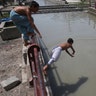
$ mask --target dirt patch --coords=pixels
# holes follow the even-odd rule
[[[21,70],[22,68],[20,66],[22,63],[22,41],[20,37],[19,39],[11,40],[6,42],[2,42],[2,44],[0,41],[0,82],[7,79],[8,78],[12,76],[16,76],[17,77],[22,81]],[[0,84],[0,96],[33,96],[32,90],[34,89],[32,88],[30,88],[28,82],[24,83],[22,85],[22,83],[18,86],[8,91],[5,91],[2,87]]]

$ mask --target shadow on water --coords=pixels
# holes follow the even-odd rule
[[[55,66],[51,68],[48,70],[48,76],[50,84],[53,94],[53,96],[67,96],[72,93],[75,93],[81,85],[85,83],[88,79],[88,77],[80,77],[77,82],[72,84],[64,83],[61,81],[59,74],[58,74]],[[57,85],[56,79],[57,80],[58,78],[60,85]],[[54,76],[54,72],[53,74],[52,70],[55,70],[55,75],[57,75],[57,79],[56,76]]]
[[[47,75],[48,73],[47,77],[48,79],[52,90],[53,96],[67,96],[72,93],[75,93],[81,85],[85,83],[88,79],[88,77],[80,77],[76,83],[72,84],[63,83],[61,80],[61,79],[58,73],[57,68],[55,65],[56,64],[52,64],[47,71]],[[49,58],[49,54],[48,50],[43,41],[44,40],[39,40],[39,42],[41,46],[41,48],[45,62],[45,65],[47,63]],[[60,84],[59,86],[56,81],[57,80],[57,78]],[[53,72],[54,69],[54,74]]]

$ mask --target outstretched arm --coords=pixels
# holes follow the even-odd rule
[[[73,52],[72,54],[74,55],[75,54],[75,50],[72,45],[71,48]]]
[[[65,51],[72,57],[74,57],[73,52],[72,54],[66,49]]]
[[[34,28],[39,35],[41,39],[42,37],[38,29],[34,23]]]
[[[73,52],[71,53],[67,50],[69,49],[64,50],[72,57],[74,57],[75,51],[73,47],[71,45],[70,49],[71,48]]]
[[[42,37],[38,29],[34,23],[33,19],[32,21],[31,12],[28,10],[27,9],[26,13],[29,21],[33,29],[39,34],[40,38],[42,38]]]

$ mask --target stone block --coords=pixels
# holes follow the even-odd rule
[[[10,90],[15,87],[19,85],[21,82],[16,76],[13,76],[1,82],[1,86],[7,91]]]

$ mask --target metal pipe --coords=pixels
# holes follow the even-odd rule
[[[34,90],[35,96],[47,96],[46,89],[45,90],[44,80],[41,69],[40,64],[39,57],[39,53],[40,49],[38,45],[37,44],[33,44],[29,47],[28,51],[29,61],[31,69],[31,70],[33,77]]]
[[[43,76],[42,76],[41,72],[40,68],[41,70],[40,66],[39,57],[37,56],[39,56],[37,48],[34,48],[34,55],[36,67],[38,76],[39,85],[40,89],[40,94],[42,94],[38,96],[46,96],[46,92],[45,89]]]
[[[33,75],[32,73],[33,77],[32,76],[33,79],[34,91],[35,96],[38,96],[37,83],[37,78],[35,78],[35,65],[33,61],[31,62],[32,66],[32,71]]]

